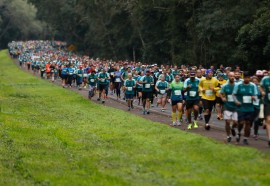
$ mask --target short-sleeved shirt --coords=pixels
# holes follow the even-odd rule
[[[199,85],[199,89],[201,90],[204,89],[205,91],[206,92],[202,92],[202,99],[213,101],[216,99],[216,95],[215,94],[212,90],[213,87],[215,90],[218,86],[218,80],[216,78],[212,77],[211,79],[201,78]]]
[[[266,95],[265,94],[264,100],[264,104],[270,104],[270,77],[268,76],[266,77],[264,77],[261,82],[261,85],[264,90]]]
[[[145,81],[148,83],[144,83],[142,89],[143,92],[152,92],[153,90],[153,85],[152,85],[154,82],[154,78],[151,76],[145,76],[141,77],[140,81],[144,82]]]
[[[99,78],[102,80],[98,80],[98,82],[100,85],[104,85],[108,83],[107,82],[106,78],[108,78],[109,77],[107,73],[100,72],[98,75],[98,79]]]
[[[157,93],[161,94],[165,94],[166,92],[166,88],[169,88],[169,83],[166,81],[162,81],[160,80],[156,82],[156,86],[160,91]]]
[[[125,94],[134,94],[135,92],[133,87],[136,86],[136,81],[134,79],[128,80],[130,79],[126,79],[124,82],[124,86],[127,88],[125,92]]]
[[[227,108],[225,109],[231,111],[235,111],[237,107],[234,101],[233,97],[232,93],[233,95],[233,89],[234,91],[235,84],[231,85],[232,84],[227,84],[223,85],[220,91],[220,94],[224,94],[226,96],[226,100],[228,100],[224,103],[224,107]]]
[[[183,82],[179,81],[180,82],[176,82],[175,80],[170,84],[171,94],[171,100],[174,101],[183,100],[183,92],[184,86]]]
[[[254,85],[250,83],[249,84],[239,83],[241,84],[237,84],[234,88],[233,93],[236,97],[237,99],[241,104],[241,105],[237,107],[237,110],[241,112],[252,112],[254,111],[254,107],[253,102],[251,96],[255,96],[256,95],[256,91]]]
[[[184,83],[184,88],[188,88],[186,87],[190,86],[192,87],[188,89],[185,96],[186,98],[186,100],[195,100],[200,99],[199,94],[199,90],[198,85],[199,87],[199,82],[200,80],[196,78],[195,78],[193,82],[190,78],[189,78],[185,80]]]
[[[94,86],[96,86],[96,82],[97,78],[96,74],[91,74],[93,73],[89,74],[88,79],[88,81],[89,85]]]

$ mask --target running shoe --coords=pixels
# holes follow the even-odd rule
[[[230,135],[228,138],[227,136],[227,142],[230,143],[232,139]]]
[[[188,124],[188,128],[186,129],[191,130],[192,128],[192,124]]]
[[[150,111],[147,111],[148,116],[150,113]]]
[[[135,106],[131,105],[131,109],[134,109],[134,107]]]
[[[211,128],[209,124],[205,124],[205,130],[210,130],[210,128]]]
[[[172,126],[176,126],[176,122],[174,122],[173,121]]]
[[[97,98],[97,101],[100,101],[100,98]]]
[[[197,121],[193,121],[194,125],[194,128],[198,128],[198,126]]]
[[[177,123],[177,126],[181,126],[181,122],[179,120]]]
[[[236,133],[234,128],[231,128],[231,132],[232,136],[236,136]]]
[[[103,100],[102,103],[103,104],[106,102]]]
[[[164,112],[166,110],[162,109],[161,108],[161,112]]]
[[[146,115],[146,111],[144,109],[143,111],[143,115]]]
[[[270,146],[270,138],[268,141],[268,145]]]
[[[246,139],[244,139],[243,142],[244,145],[249,145],[248,140]]]
[[[217,116],[217,120],[221,120],[220,116]]]
[[[200,119],[198,120],[203,120],[203,118],[201,114],[199,114],[198,118]]]
[[[186,117],[185,122],[187,125],[188,123],[188,119]]]
[[[132,110],[130,109],[132,108],[128,107],[128,111]]]

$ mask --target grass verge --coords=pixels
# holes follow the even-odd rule
[[[268,185],[270,181],[270,166],[269,155],[250,148],[240,148],[230,145],[225,145],[210,139],[178,130],[128,114],[128,113],[90,102],[74,92],[61,88],[23,72],[14,65],[6,50],[0,52],[0,63],[1,67],[0,76],[0,185],[171,185]]]

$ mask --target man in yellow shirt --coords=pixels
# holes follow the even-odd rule
[[[207,69],[209,70],[206,70],[206,77],[201,79],[199,85],[199,89],[202,94],[202,100],[203,106],[205,113],[204,117],[205,121],[205,128],[206,130],[210,130],[209,119],[210,121],[212,109],[215,103],[216,96],[216,92],[219,88],[218,87],[219,84],[217,79],[213,77],[213,72],[211,69]]]

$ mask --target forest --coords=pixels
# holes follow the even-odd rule
[[[209,66],[214,64],[217,68],[220,64],[233,67],[238,64],[243,69],[251,70],[260,69],[268,69],[270,64],[270,0],[169,0],[52,0],[0,0],[0,48],[6,48],[8,42],[15,40],[28,40],[32,39],[53,40],[61,40],[75,46],[76,52],[95,57],[116,60],[132,60],[150,64],[156,63],[160,64],[183,65],[181,64]]]

